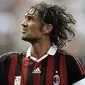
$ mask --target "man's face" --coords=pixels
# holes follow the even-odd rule
[[[33,10],[30,10],[28,13],[25,14],[25,18],[24,21],[22,22],[23,30],[22,33],[24,34],[22,35],[22,40],[28,41],[32,43],[32,42],[35,42],[38,41],[39,39],[41,39],[42,36],[41,23],[40,23],[40,18],[38,13],[38,11],[35,11],[34,13],[32,13]],[[31,14],[32,13],[32,14]]]

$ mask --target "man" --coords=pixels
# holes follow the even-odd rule
[[[31,7],[29,11],[25,14],[25,18],[23,22],[22,23],[23,29],[22,34],[23,32],[22,39],[23,40],[31,43],[31,45],[29,49],[25,52],[17,53],[7,53],[1,56],[0,59],[0,85],[85,85],[85,71],[83,66],[77,57],[73,56],[61,49],[65,44],[66,46],[66,41],[70,41],[71,40],[69,37],[69,36],[74,37],[75,35],[73,31],[71,29],[71,24],[75,24],[75,20],[73,18],[71,14],[66,13],[64,9],[56,5],[49,5],[43,2],[41,3]]]

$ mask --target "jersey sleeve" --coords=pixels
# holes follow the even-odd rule
[[[10,57],[13,55],[18,55],[20,53],[16,52],[11,52],[3,54],[0,56],[0,78],[1,76],[4,72],[5,71],[8,69],[9,69],[10,61]]]
[[[85,85],[85,69],[81,61],[80,61],[78,57],[70,55],[66,55],[66,60],[67,74],[67,78],[70,84],[75,85]]]
[[[3,73],[4,65],[4,64],[7,60],[8,54],[6,53],[0,56],[0,78],[2,74]]]
[[[18,56],[21,54],[17,52],[8,52],[10,53],[6,53],[0,56],[0,85],[8,85],[8,78],[9,74],[10,64],[11,61],[13,56],[19,57]]]

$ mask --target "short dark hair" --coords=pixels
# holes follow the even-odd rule
[[[50,38],[51,42],[55,44],[56,46],[60,48],[66,45],[66,41],[70,41],[72,40],[70,39],[75,36],[75,34],[71,28],[71,25],[74,24],[75,24],[75,20],[74,20],[72,15],[68,13],[66,13],[66,10],[64,8],[57,5],[46,4],[45,2],[41,2],[41,3],[35,5],[34,7],[39,13],[41,19],[41,23],[44,24],[44,23],[48,24],[52,24],[53,28],[52,32],[51,33]],[[68,34],[72,37],[70,38],[69,39]]]

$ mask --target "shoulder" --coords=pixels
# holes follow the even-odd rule
[[[68,51],[63,50],[59,50],[60,53],[61,51],[61,53],[65,58],[66,67],[67,71],[67,77],[70,83],[72,84],[81,80],[84,78],[85,78],[85,69],[81,61],[77,56],[67,52]],[[83,85],[81,84],[83,83],[79,84],[79,85]],[[85,81],[85,80],[84,79],[84,81]]]
[[[68,52],[62,49],[58,49],[58,52],[62,54],[60,55],[63,55],[65,58],[67,63],[68,62],[71,61],[69,62],[74,61],[77,63],[81,63],[82,65],[81,59],[78,58],[80,57],[78,57],[74,54]]]
[[[69,68],[73,66],[75,68],[74,66],[78,66],[78,68],[85,70],[82,62],[81,59],[74,54],[68,52],[64,50],[60,50],[58,51],[62,53],[61,54],[65,57],[66,65],[70,66],[69,67]]]
[[[9,59],[14,56],[18,56],[23,55],[25,54],[22,52],[7,52],[9,53],[5,53],[1,55],[0,56],[0,61],[3,61]]]

